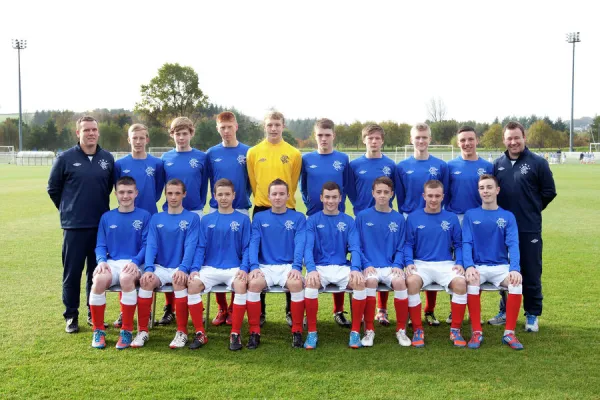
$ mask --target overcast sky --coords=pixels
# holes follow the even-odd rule
[[[531,115],[570,119],[572,45],[565,42],[565,33],[580,30],[582,42],[576,45],[575,119],[600,113],[600,8],[595,1],[412,1],[214,1],[19,1],[3,1],[0,28],[0,114],[18,113],[17,51],[11,48],[11,38],[28,39],[28,48],[21,53],[23,110],[64,109],[83,111],[98,108],[132,108],[140,98],[140,85],[148,82],[166,61],[193,67],[199,75],[200,87],[213,103],[232,107],[260,119],[268,108],[275,107],[289,118],[329,117],[338,122],[391,120],[410,123],[426,119],[426,103],[433,97],[440,97],[446,105],[448,118],[486,122],[509,115]]]

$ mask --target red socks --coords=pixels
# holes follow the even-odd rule
[[[308,332],[317,332],[317,324],[318,302],[317,298],[311,299],[313,298],[305,298],[306,317],[307,317]]]
[[[345,294],[344,292],[341,292],[337,293],[333,293],[334,308],[333,312],[336,313],[345,311],[344,310],[344,306]]]
[[[216,301],[218,304],[220,310],[222,310],[226,311],[228,308],[227,300],[226,297],[226,293],[216,293],[215,295]]]
[[[430,312],[434,312],[435,306],[436,306],[437,296],[437,292],[435,291],[426,291],[426,296],[425,311],[426,313]]]
[[[261,305],[260,301],[247,301],[246,305],[248,317],[249,329],[250,333],[256,333],[260,334],[260,323]]]
[[[397,331],[401,329],[405,331],[408,318],[408,298],[400,300],[401,299],[394,299],[394,303],[396,314],[396,318],[397,324],[396,329]]]
[[[292,332],[303,332],[303,320],[305,308],[305,300],[300,301],[291,301],[291,309],[292,323],[293,321],[292,328]],[[316,323],[315,325],[315,331],[316,329]]]
[[[363,317],[364,315],[366,320],[365,310],[367,299],[358,300],[354,297],[352,300],[352,331],[357,332],[361,332],[361,326]],[[371,321],[372,323],[372,318]]]
[[[241,329],[243,322],[244,317],[247,308],[246,304],[242,305],[232,303],[232,322],[231,333],[241,334]]]
[[[418,305],[411,307],[408,308],[409,314],[412,322],[413,330],[421,329],[422,330],[423,329],[421,315],[422,309],[422,305],[420,302]]]
[[[472,327],[472,331],[482,331],[481,320],[481,308],[479,287],[477,287],[477,294],[473,294],[469,293],[467,299],[468,308],[470,316],[471,325]],[[473,292],[475,291],[473,288]]]
[[[101,305],[90,305],[90,310],[92,319],[93,329],[96,330],[100,330],[105,331],[104,324],[104,316],[106,304]]]
[[[202,300],[198,303],[194,304],[188,304],[189,313],[191,317],[195,330],[195,332],[204,332],[203,313],[204,310]],[[178,330],[186,332],[186,330],[182,330],[183,326],[180,326],[179,321],[179,315],[177,315],[177,320]],[[186,321],[186,325],[185,329],[187,329],[187,315],[185,319]],[[177,308],[179,312],[179,304]]]
[[[453,301],[451,303],[452,320],[451,327],[453,329],[460,329],[463,321],[466,308],[466,304],[459,304]]]
[[[387,309],[387,305],[389,294],[389,292],[378,292],[378,298],[377,296],[378,302],[378,308],[383,309]]]
[[[148,332],[148,325],[151,311],[152,303],[152,297],[146,298],[138,297],[138,332],[143,331]]]
[[[367,296],[365,302],[364,314],[365,326],[365,330],[374,330],[374,320],[376,308],[376,296]],[[386,297],[385,301],[387,302],[387,291],[386,293]],[[354,315],[353,320],[354,322]],[[383,292],[378,292],[381,293]]]
[[[179,298],[175,298],[175,302],[174,302],[176,310],[175,315],[176,313],[177,331],[181,331],[187,334],[188,312],[188,300],[187,296]]]
[[[515,330],[522,299],[522,294],[513,294],[509,292],[506,307],[506,322],[505,329],[514,331]]]
[[[122,317],[122,325],[121,329],[124,330],[129,331],[133,331],[133,323],[136,306],[137,305],[126,305],[122,303],[120,305],[123,314]]]

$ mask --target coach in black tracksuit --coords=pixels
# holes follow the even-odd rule
[[[516,217],[519,234],[521,273],[523,277],[523,287],[524,309],[527,314],[537,316],[542,315],[542,287],[541,283],[542,267],[542,212],[557,195],[552,173],[546,160],[529,151],[525,144],[525,134],[523,126],[516,122],[510,122],[504,128],[504,143],[507,149],[505,153],[494,162],[493,172],[498,180],[501,189],[498,198],[499,206],[512,212]]]
[[[80,289],[82,272],[87,259],[86,296],[87,300],[91,289],[93,272],[96,266],[95,252],[97,232],[100,219],[103,213],[109,210],[109,198],[113,185],[114,158],[110,153],[104,150],[97,144],[99,136],[97,121],[91,117],[83,117],[77,121],[77,135],[79,143],[58,156],[51,170],[47,190],[50,197],[59,211],[63,237],[62,257],[63,267],[63,282],[62,299],[65,307],[66,333],[78,333],[78,310],[80,303]]]

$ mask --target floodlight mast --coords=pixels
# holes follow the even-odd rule
[[[18,50],[18,76],[19,98],[19,151],[23,151],[22,146],[23,141],[22,134],[22,102],[21,83],[20,60],[20,51],[25,49],[27,46],[27,40],[12,39],[12,47]]]
[[[566,35],[566,40],[568,43],[572,43],[572,85],[571,108],[570,131],[570,142],[569,146],[570,148],[570,152],[573,152],[573,145],[574,113],[574,79],[575,57],[575,44],[580,41],[580,32],[571,32]]]

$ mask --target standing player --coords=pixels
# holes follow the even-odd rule
[[[394,290],[394,301],[397,322],[396,335],[400,346],[411,346],[411,341],[406,335],[406,325],[408,318],[408,295],[403,271],[404,265],[403,249],[405,238],[405,227],[406,223],[404,217],[390,207],[389,202],[394,193],[393,181],[387,177],[380,177],[375,179],[372,188],[372,193],[375,200],[375,206],[359,213],[356,219],[356,226],[360,237],[363,273],[365,277],[367,294],[364,318],[366,332],[360,344],[367,347],[372,346],[375,334],[373,325],[374,321],[376,302],[375,296],[378,283],[382,282]]]
[[[349,166],[349,157],[345,154],[334,150],[335,131],[333,121],[324,118],[315,122],[314,133],[317,144],[317,151],[302,155],[302,166],[300,180],[300,187],[304,203],[307,210],[308,217],[323,209],[323,205],[320,199],[321,188],[325,182],[331,181],[335,182],[340,186],[342,193],[342,199],[338,207],[341,212],[345,212],[346,191],[351,182],[351,170]],[[333,313],[335,322],[341,326],[350,328],[351,324],[344,316],[344,292],[333,293],[334,305]]]
[[[202,294],[203,290],[209,292],[214,285],[224,284],[229,289],[233,288],[237,294],[234,299],[232,307],[232,326],[230,344],[230,350],[241,350],[240,339],[240,332],[246,308],[246,293],[248,266],[248,251],[251,229],[249,217],[233,208],[235,197],[234,185],[229,179],[218,179],[214,185],[214,192],[213,197],[218,203],[218,210],[205,216],[201,219],[198,245],[188,281],[188,306],[196,334],[193,343],[188,347],[193,350],[200,348],[208,341],[204,332]]]
[[[235,114],[225,111],[216,116],[217,129],[223,141],[207,150],[208,171],[211,193],[214,193],[214,186],[217,181],[224,178],[233,182],[235,189],[235,195],[233,201],[233,208],[247,216],[251,204],[250,200],[251,190],[246,163],[247,153],[250,147],[238,141],[236,134],[238,126]],[[234,295],[232,291],[230,306],[228,307],[225,293],[219,293],[215,294],[219,308],[217,315],[212,321],[212,325],[218,326],[224,323],[231,325],[231,316],[234,299]],[[214,197],[210,199],[210,213],[215,212],[219,205]]]
[[[445,209],[458,215],[459,221],[462,225],[464,214],[467,210],[481,206],[481,198],[478,192],[478,178],[484,174],[491,174],[493,171],[493,165],[479,156],[476,149],[478,144],[477,135],[473,127],[468,126],[461,126],[457,133],[457,143],[461,150],[461,155],[447,163],[448,168],[449,186],[445,203]],[[451,313],[446,321],[449,325],[451,322]]]
[[[257,145],[249,149],[247,155],[247,162],[248,174],[254,198],[253,216],[262,211],[268,210],[271,206],[269,199],[269,188],[272,181],[276,179],[281,179],[288,185],[290,194],[287,204],[288,208],[295,210],[295,195],[301,170],[302,160],[300,151],[283,140],[283,131],[285,127],[285,119],[282,113],[275,111],[271,111],[264,118],[265,139]],[[261,296],[261,325],[265,323],[266,314],[265,297],[264,292]],[[290,295],[286,293],[286,320],[291,327]]]
[[[302,322],[304,314],[304,298],[302,274],[302,262],[305,245],[305,239],[306,217],[301,213],[287,208],[285,203],[289,200],[290,194],[287,183],[280,179],[275,179],[269,187],[269,199],[273,208],[255,215],[252,224],[252,235],[249,254],[250,266],[247,307],[250,336],[247,346],[248,349],[256,349],[260,343],[260,294],[265,288],[275,285],[288,288],[291,295],[292,343],[293,347],[302,347]],[[237,341],[235,350],[242,348],[238,336]],[[235,342],[232,336],[232,347]]]
[[[417,209],[421,209],[426,205],[422,195],[425,182],[432,180],[438,180],[443,183],[445,198],[449,187],[448,169],[447,164],[442,160],[429,154],[429,146],[431,142],[431,129],[426,123],[418,123],[410,130],[410,140],[414,147],[414,155],[398,163],[396,171],[396,193],[399,212],[403,213],[405,217]],[[437,296],[437,292],[426,292],[425,320],[429,325],[438,326],[439,322],[434,313]]]
[[[60,221],[63,232],[62,262],[63,266],[62,300],[65,307],[63,315],[66,321],[65,332],[74,333],[79,331],[78,317],[79,313],[81,278],[85,264],[87,264],[86,277],[86,297],[89,301],[93,272],[96,266],[95,251],[98,227],[101,216],[109,209],[109,196],[113,187],[113,178],[114,158],[109,152],[102,149],[98,144],[100,134],[97,121],[93,117],[85,116],[76,121],[76,134],[79,141],[78,144],[60,154],[53,165],[50,173],[47,189],[49,196],[60,213]],[[88,308],[88,324],[92,325],[91,314]]]
[[[508,289],[507,314],[507,320],[502,342],[517,350],[524,349],[514,333],[521,303],[522,292],[518,235],[517,223],[513,214],[499,207],[497,203],[497,196],[500,190],[496,178],[491,175],[485,174],[479,178],[478,189],[483,205],[467,211],[464,217],[463,228],[463,259],[466,270],[468,306],[470,315],[473,334],[468,344],[469,348],[475,349],[479,348],[483,340],[481,321],[480,285],[485,282],[489,282],[497,286],[501,286]]]
[[[98,348],[105,348],[104,312],[106,305],[106,298],[105,291],[111,286],[120,283],[122,292],[121,301],[121,308],[123,312],[122,327],[119,340],[116,345],[116,349],[124,349],[129,347],[132,341],[133,322],[137,299],[136,284],[139,280],[145,255],[148,224],[151,217],[149,212],[134,205],[138,194],[135,180],[130,177],[123,177],[116,181],[115,191],[119,207],[102,215],[98,230],[96,253],[96,260],[98,264],[94,272],[93,283],[89,300],[94,333],[91,347]]]
[[[149,142],[148,128],[142,124],[132,124],[128,131],[128,142],[131,147],[131,153],[115,162],[114,177],[115,181],[124,176],[129,176],[135,179],[138,194],[135,200],[135,207],[143,209],[147,211],[152,215],[158,212],[156,204],[160,199],[164,186],[164,173],[162,161],[158,158],[151,155],[146,152],[146,146]],[[117,329],[121,327],[122,309],[119,317],[113,324]],[[166,293],[167,304],[172,304],[172,293]],[[166,322],[161,320],[159,323]]]
[[[408,216],[406,240],[404,249],[405,261],[406,284],[408,288],[409,312],[414,330],[412,342],[413,347],[424,347],[424,335],[421,318],[421,304],[419,292],[421,288],[434,282],[444,287],[452,296],[451,308],[452,312],[452,322],[450,332],[450,339],[456,347],[466,347],[466,341],[462,338],[460,329],[463,321],[467,302],[466,285],[463,266],[461,230],[457,215],[441,208],[444,196],[443,184],[437,180],[430,180],[425,183],[423,197],[425,201],[425,208],[416,210]]]
[[[182,348],[187,344],[188,300],[187,286],[189,274],[198,242],[199,226],[199,215],[183,208],[183,202],[187,194],[185,185],[180,179],[172,179],[166,182],[165,191],[167,210],[154,215],[150,221],[145,258],[144,272],[140,280],[140,287],[138,295],[138,333],[130,346],[135,348],[142,347],[149,338],[148,331],[148,324],[152,303],[152,297],[154,289],[172,282],[175,298],[175,303],[177,330],[175,337],[170,344],[170,348]]]
[[[507,149],[505,153],[494,162],[494,175],[498,180],[499,185],[502,189],[498,196],[498,202],[499,206],[513,213],[517,221],[519,233],[520,264],[523,281],[523,300],[526,319],[525,329],[530,332],[535,332],[539,331],[538,318],[542,313],[542,303],[543,299],[541,279],[542,271],[542,212],[556,196],[556,191],[553,176],[547,161],[531,152],[525,145],[526,141],[524,127],[517,122],[510,122],[503,128],[503,140]],[[497,316],[487,322],[491,324],[498,325],[505,323],[506,319],[505,301],[501,301],[501,309]]]
[[[374,124],[367,124],[362,131],[362,140],[366,147],[366,151],[365,155],[354,160],[350,163],[351,169],[351,179],[353,183],[348,188],[348,196],[353,206],[354,215],[358,215],[363,210],[373,206],[375,202],[372,195],[372,185],[374,180],[382,175],[393,179],[396,173],[396,166],[393,160],[384,155],[381,150],[384,142],[385,132],[381,126]],[[379,292],[380,309],[377,318],[380,323],[386,326],[390,324],[387,315],[387,306],[388,292]],[[393,197],[390,201],[390,206],[392,206]]]
[[[360,338],[360,326],[363,318],[366,302],[365,281],[361,269],[360,239],[353,219],[348,215],[339,211],[339,206],[342,196],[339,186],[334,182],[327,182],[322,186],[321,200],[323,204],[323,210],[309,217],[307,221],[307,233],[304,257],[307,271],[306,278],[305,300],[308,334],[304,346],[307,350],[316,348],[318,340],[317,329],[318,297],[319,289],[330,284],[338,286],[340,290],[344,290],[348,286],[353,289],[352,310],[352,325],[349,342],[349,347],[358,348],[362,346]],[[351,253],[351,268],[347,259],[347,253]]]

